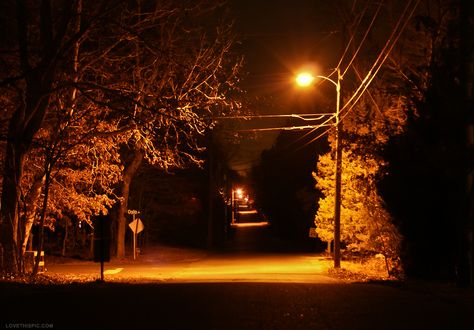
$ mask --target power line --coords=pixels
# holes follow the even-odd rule
[[[303,135],[302,136],[297,138],[296,140],[291,142],[287,147],[293,146],[294,145],[298,143],[306,137],[311,134],[317,131],[320,127],[334,126],[333,122],[331,125],[326,125],[330,120],[334,119],[336,114],[333,113],[333,116],[329,118],[321,124],[326,124],[323,126],[319,126],[312,129],[308,132],[307,132]],[[304,144],[296,149],[297,150],[298,150],[313,142],[313,140],[309,141]],[[316,140],[318,138],[317,136]]]
[[[331,126],[311,140],[298,147],[296,150],[299,150],[312,143],[327,134],[331,129],[335,127],[333,123],[330,125],[320,125],[312,129],[296,140],[289,145],[293,145],[304,139],[307,136],[318,130],[319,128],[324,127]],[[371,29],[380,10],[383,1],[381,1],[365,33],[363,38],[360,43],[356,51],[349,62],[341,77],[345,74],[353,62],[361,48],[367,36]],[[351,34],[351,37],[336,67],[327,77],[330,78],[337,70],[341,65],[349,49],[351,44],[355,37],[355,32]],[[365,6],[357,21],[353,30],[357,30],[362,19],[365,15],[366,10],[368,9],[368,5],[370,1],[366,1]],[[354,11],[355,6],[355,2],[351,10]],[[326,124],[332,117],[326,121],[322,124]],[[334,112],[332,116],[335,116]]]
[[[289,126],[272,127],[256,128],[231,130],[238,132],[257,132],[272,131],[281,130],[285,131],[294,130],[316,129],[327,126],[332,124],[327,123],[334,118],[335,114],[333,113],[321,113],[319,114],[300,114],[278,115],[261,115],[239,116],[218,117],[215,119],[256,119],[279,118],[296,118],[305,121],[313,121],[320,120],[328,118],[321,123],[317,125],[309,125]],[[318,116],[315,118],[310,118],[313,116]]]
[[[353,40],[354,40],[355,33],[353,33],[337,65],[336,68],[340,68],[345,56],[347,53]],[[367,11],[369,1],[366,1],[366,5],[365,5],[364,9],[359,17],[358,21],[357,21],[353,30],[357,30],[357,29],[362,19],[365,14],[366,9]],[[354,6],[352,9],[353,12],[354,8]]]
[[[402,22],[403,18],[408,10],[413,1],[411,0],[410,1],[405,8],[397,22],[397,23],[388,39],[383,48],[377,57],[368,73],[355,92],[341,110],[341,112],[345,110],[351,103],[355,98],[359,99],[359,94],[360,90],[364,88],[367,81],[371,82],[382,65],[384,61],[380,62],[384,54],[388,55],[398,39],[398,37],[393,43],[392,41],[396,34],[397,30],[401,33],[402,30],[399,29],[400,25]],[[415,9],[418,4],[420,0],[418,0],[413,10]],[[373,74],[374,69],[377,71]],[[387,51],[388,48],[390,48],[388,52]]]
[[[349,102],[345,105],[341,111],[345,110],[346,106],[352,101],[355,96],[358,96],[350,107],[342,117],[341,120],[345,118],[349,112],[350,112],[369,86],[385,62],[395,45],[409,21],[413,15],[420,1],[421,0],[416,0],[409,14],[406,18],[398,32],[396,30],[398,29],[403,17],[408,10],[409,6],[414,2],[410,1],[405,8],[405,9],[399,19],[395,28],[381,53],[379,55],[376,61],[367,75],[357,90],[351,98]],[[392,39],[395,33],[397,32],[394,40],[389,47],[387,51],[386,50],[389,44],[390,39]],[[375,73],[371,74],[372,70],[377,66]],[[363,86],[363,90],[357,95],[357,94]],[[376,62],[381,59],[380,63]],[[384,57],[382,56],[385,51]],[[368,82],[365,84],[366,80]]]
[[[341,75],[341,77],[343,77],[351,66],[353,62],[358,54],[370,31],[371,30],[381,8],[384,1],[380,1],[375,13],[361,41],[360,42],[358,47],[354,53],[351,59],[347,65],[346,68]],[[355,36],[355,30],[352,34],[352,37]]]
[[[296,151],[301,149],[314,142],[321,138],[325,135],[329,133],[331,130],[335,128],[334,124],[333,126],[332,124],[331,126],[314,138],[311,139],[311,140],[300,146],[299,146],[295,149]]]
[[[326,116],[330,116],[335,115],[332,113],[319,113],[315,114],[281,114],[259,115],[253,115],[233,116],[215,117],[216,120],[225,119],[244,119],[242,120],[250,119],[254,119],[277,118],[296,118],[307,121],[317,120],[321,120],[322,119]],[[319,116],[315,118],[305,118],[308,117],[314,117],[312,116]]]
[[[315,129],[328,126],[333,126],[332,122],[331,124],[310,125],[300,126],[287,126],[277,127],[257,128],[249,129],[235,130],[238,132],[252,132],[267,131],[284,130],[282,131],[298,130],[311,129]]]
[[[411,0],[404,9],[393,30],[386,43],[374,62],[374,63],[364,79],[356,91],[340,111],[341,113],[352,102],[351,106],[342,117],[342,121],[353,108],[368,87],[375,77],[389,55],[412,16],[420,1],[421,0],[417,0],[407,17],[406,14],[413,3],[413,0]],[[312,143],[326,134],[335,126],[333,125],[314,138],[307,142],[299,148],[302,148]],[[402,23],[405,15],[405,22]],[[371,73],[375,68],[375,73]],[[354,97],[356,99],[353,103]]]
[[[381,110],[380,109],[380,108],[376,101],[370,92],[371,91],[367,91],[368,95],[370,98],[377,112],[381,115],[383,115]],[[362,77],[360,73],[355,66],[352,66],[353,69],[358,79],[362,82]]]

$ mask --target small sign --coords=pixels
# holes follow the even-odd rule
[[[132,231],[137,234],[144,230],[144,226],[143,222],[140,219],[136,218],[136,219],[129,223],[129,226]]]
[[[309,237],[312,238],[316,238],[317,236],[316,228],[315,227],[311,227],[309,230]]]

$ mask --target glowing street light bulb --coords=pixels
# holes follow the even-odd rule
[[[296,76],[296,84],[302,87],[307,87],[311,85],[314,79],[314,76],[311,74],[307,72],[302,72]]]
[[[239,187],[236,191],[237,198],[240,199],[243,197],[243,190],[240,188]]]

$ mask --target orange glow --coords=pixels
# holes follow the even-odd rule
[[[256,210],[250,210],[246,211],[238,211],[239,214],[258,214],[258,211]]]
[[[267,222],[247,222],[245,223],[237,223],[231,224],[231,226],[238,227],[265,227],[269,225],[269,223]]]
[[[238,199],[242,199],[243,195],[243,190],[241,188],[239,188],[235,190],[236,194],[236,195]]]
[[[310,86],[313,82],[314,81],[314,77],[311,73],[307,72],[301,72],[303,73],[299,73],[296,77],[295,80],[298,86],[302,87],[306,87]]]
[[[207,255],[194,252],[188,255],[182,255],[183,259],[177,258],[175,254],[172,259],[164,261],[158,256],[148,260],[126,263],[121,262],[121,267],[117,269],[117,264],[108,265],[105,271],[108,282],[132,281],[136,284],[140,281],[181,282],[283,282],[337,284],[340,280],[327,276],[328,269],[332,268],[332,260],[326,257],[307,254],[294,255],[290,254],[259,254],[247,255],[243,254]],[[51,275],[58,274],[65,278],[82,281],[89,280],[97,274],[97,266],[91,262],[68,264],[52,264],[48,271]]]

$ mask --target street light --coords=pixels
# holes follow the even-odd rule
[[[340,95],[341,81],[342,79],[339,68],[337,68],[337,80],[334,80],[328,77],[319,75],[314,76],[308,72],[303,72],[297,75],[295,80],[299,87],[307,87],[311,85],[315,77],[330,81],[336,88],[337,99],[336,102],[336,112],[335,116],[336,120],[336,162],[335,193],[334,227],[334,268],[340,268],[341,257],[340,248],[340,227],[341,205],[341,180],[342,164],[341,123],[339,113],[340,115]]]
[[[307,72],[303,72],[299,74],[298,74],[296,78],[296,82],[299,86],[303,87],[307,87],[311,85],[314,79],[314,77],[311,73]]]
[[[239,189],[236,189],[237,198],[240,199],[242,199],[243,195],[243,190],[241,188],[237,188]]]
[[[231,223],[234,224],[236,220],[236,214],[237,204],[237,200],[241,200],[243,197],[243,193],[244,193],[242,188],[235,188],[237,189],[232,188],[231,201]]]

